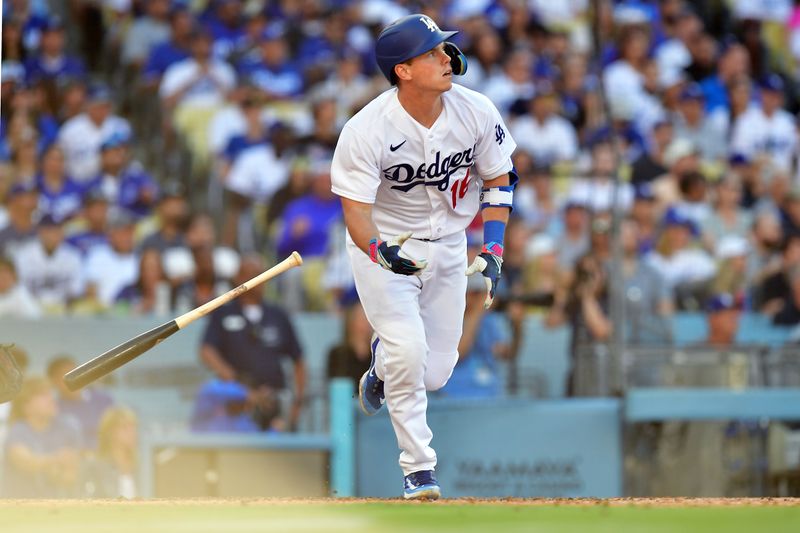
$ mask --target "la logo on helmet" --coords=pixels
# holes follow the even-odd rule
[[[419,20],[424,24],[426,25],[426,26],[431,32],[440,31],[437,25],[433,20],[426,16],[421,16]]]

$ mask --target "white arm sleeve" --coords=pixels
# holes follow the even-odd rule
[[[479,176],[485,180],[490,180],[510,171],[513,167],[511,156],[517,146],[510,134],[501,116],[494,105],[486,98],[486,107],[488,111],[482,132],[480,132],[475,153],[475,168]]]
[[[340,196],[357,201],[370,204],[374,203],[381,180],[381,174],[378,151],[379,143],[375,141],[367,142],[352,126],[346,125],[341,132],[333,157],[331,170],[332,192]]]

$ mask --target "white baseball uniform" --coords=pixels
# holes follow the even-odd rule
[[[410,230],[413,236],[403,246],[403,252],[414,259],[426,259],[429,265],[417,276],[403,276],[384,269],[370,260],[347,235],[347,247],[353,267],[356,287],[368,319],[379,338],[375,373],[383,380],[387,406],[401,451],[400,463],[405,475],[422,470],[432,470],[437,462],[434,450],[429,445],[433,435],[426,422],[427,391],[443,387],[458,359],[457,347],[461,335],[467,279],[465,273],[467,263],[465,230],[478,212],[482,182],[504,175],[512,169],[511,155],[516,146],[495,106],[485,96],[456,84],[442,95],[443,111],[429,130],[406,113],[398,99],[396,87],[382,93],[347,122],[339,138],[332,165],[332,191],[342,197],[372,205],[372,218],[384,241]]]

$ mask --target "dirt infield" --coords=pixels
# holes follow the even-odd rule
[[[330,505],[337,504],[344,505],[378,503],[383,504],[436,505],[498,506],[587,507],[645,507],[679,508],[696,507],[800,507],[800,498],[700,498],[661,497],[657,498],[569,498],[445,498],[435,502],[410,502],[402,499],[352,498],[215,498],[108,500],[0,500],[0,507],[37,506],[100,506],[111,505],[148,506],[152,505],[165,506],[229,506],[233,505],[250,506]]]

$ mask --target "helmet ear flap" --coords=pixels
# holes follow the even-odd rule
[[[444,44],[444,51],[450,58],[450,62],[453,75],[464,75],[467,71],[467,58],[459,48],[453,42],[446,41]]]

